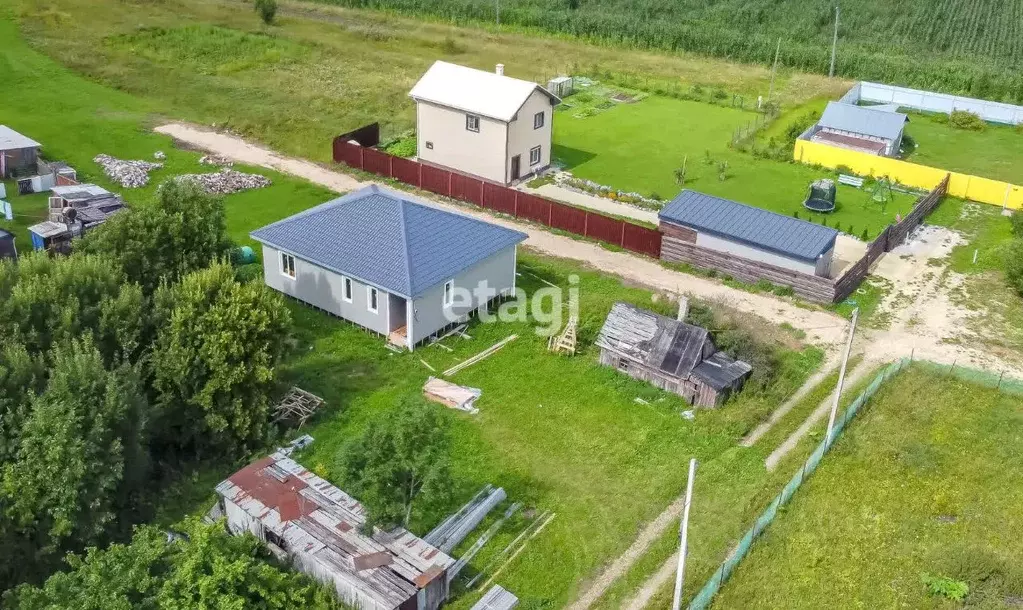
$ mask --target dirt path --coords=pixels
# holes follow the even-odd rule
[[[798,444],[820,420],[828,416],[834,400],[835,392],[834,389],[789,437],[765,459],[765,465],[768,471],[773,471],[784,457],[795,448]],[[878,362],[864,359],[857,367],[847,373],[844,385],[843,394],[848,393],[853,386],[872,370]]]
[[[781,419],[808,393],[837,367],[841,360],[841,352],[837,350],[832,350],[831,354],[816,372],[809,377],[806,381],[791,397],[770,415],[768,419],[759,425],[739,442],[741,446],[751,447],[770,430]]]
[[[633,597],[623,606],[628,610],[643,610],[654,596],[658,593],[665,584],[671,581],[676,574],[679,555],[677,550],[663,563],[656,573],[653,574],[642,586]],[[700,586],[699,583],[694,583],[690,582],[689,587]],[[684,591],[690,590],[684,586]]]
[[[489,215],[479,210],[431,199],[433,205],[523,231],[529,236],[524,245],[544,254],[579,261],[599,270],[669,293],[685,293],[704,300],[722,302],[735,309],[760,316],[775,324],[787,323],[805,332],[810,342],[832,345],[840,341],[845,324],[842,319],[828,312],[802,308],[766,295],[755,294],[728,287],[714,281],[670,270],[649,259],[622,252],[614,252],[592,243],[552,234],[535,226]],[[281,156],[270,150],[247,142],[238,137],[213,132],[182,123],[173,123],[157,127],[156,131],[194,147],[206,150],[241,163],[266,167],[297,176],[339,192],[349,191],[367,185],[343,173],[330,170],[310,162]]]

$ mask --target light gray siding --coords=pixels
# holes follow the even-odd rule
[[[295,279],[282,274],[280,251],[264,244],[263,249],[264,276],[266,285],[288,295],[381,334],[388,334],[388,312],[389,296],[387,292],[378,289],[378,305],[377,312],[370,311],[368,286],[352,278],[351,303],[347,302],[343,297],[343,277],[299,258],[295,257]]]
[[[465,318],[482,304],[475,294],[471,303],[461,304],[456,301],[457,306],[445,307],[443,301],[444,283],[440,283],[413,301],[413,319],[410,325],[412,344],[418,343],[440,329],[461,318]],[[472,290],[486,280],[488,287],[500,293],[511,294],[515,285],[515,246],[510,246],[464,271],[453,278],[455,286]]]
[[[822,275],[817,271],[823,267],[825,277],[829,268],[833,249],[825,253],[822,258],[816,262],[809,262],[793,258],[705,233],[698,232],[696,245],[705,248],[728,253],[811,275]]]

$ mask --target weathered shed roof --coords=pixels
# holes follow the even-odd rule
[[[710,340],[706,329],[675,320],[622,302],[614,304],[598,336],[597,345],[620,353],[671,376],[686,377],[702,359],[705,344]]]
[[[284,539],[290,553],[299,553],[319,563],[323,570],[356,587],[361,593],[387,607],[397,607],[442,575],[455,560],[401,527],[389,533],[375,528],[371,537],[362,533],[366,520],[364,508],[358,501],[281,453],[277,452],[242,469],[217,486],[216,492]]]
[[[526,239],[526,234],[473,218],[439,209],[419,202],[408,195],[372,185],[257,230],[250,234],[255,240],[324,268],[407,298],[413,298],[493,255]]]
[[[701,232],[746,244],[760,249],[807,262],[816,262],[819,256],[833,248],[838,234],[837,230],[729,200],[689,190],[684,190],[664,207],[658,215],[661,220],[693,228]]]
[[[424,101],[507,122],[512,120],[530,95],[537,90],[549,97],[555,105],[561,100],[536,83],[442,61],[436,61],[419,80],[408,95],[417,101]]]
[[[517,597],[499,585],[494,585],[470,610],[512,610],[519,605],[519,601]]]
[[[23,135],[4,125],[0,125],[0,151],[15,150],[30,148],[38,148],[42,145],[28,137]]]
[[[693,369],[693,374],[707,385],[719,391],[731,386],[737,381],[752,372],[752,367],[746,362],[735,360],[723,352],[716,352],[710,357],[706,359]]]
[[[909,119],[906,114],[895,112],[887,108],[855,105],[832,101],[828,103],[818,123],[820,127],[834,129],[892,140],[897,140],[902,132],[905,124]]]
[[[75,185],[54,186],[51,189],[52,194],[68,201],[77,201],[84,200],[106,196],[114,197],[114,194],[104,188],[94,184],[79,184]]]
[[[51,221],[45,221],[28,227],[28,230],[42,238],[47,238],[63,234],[68,232],[68,227],[64,224]]]

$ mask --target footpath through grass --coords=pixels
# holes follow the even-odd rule
[[[884,386],[781,515],[754,546],[750,557],[740,566],[717,600],[715,608],[820,608],[824,607],[939,608],[961,607],[927,593],[921,579],[924,574],[965,581],[971,589],[964,606],[972,608],[1001,608],[1023,595],[1023,536],[1023,488],[1019,483],[1023,474],[1023,404],[1018,397],[968,383],[918,366],[909,369]]]

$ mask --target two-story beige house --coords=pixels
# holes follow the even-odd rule
[[[500,184],[509,184],[550,166],[551,153],[553,109],[561,100],[536,83],[504,76],[501,63],[493,73],[437,60],[408,94],[417,104],[417,156],[419,161],[479,177]]]

